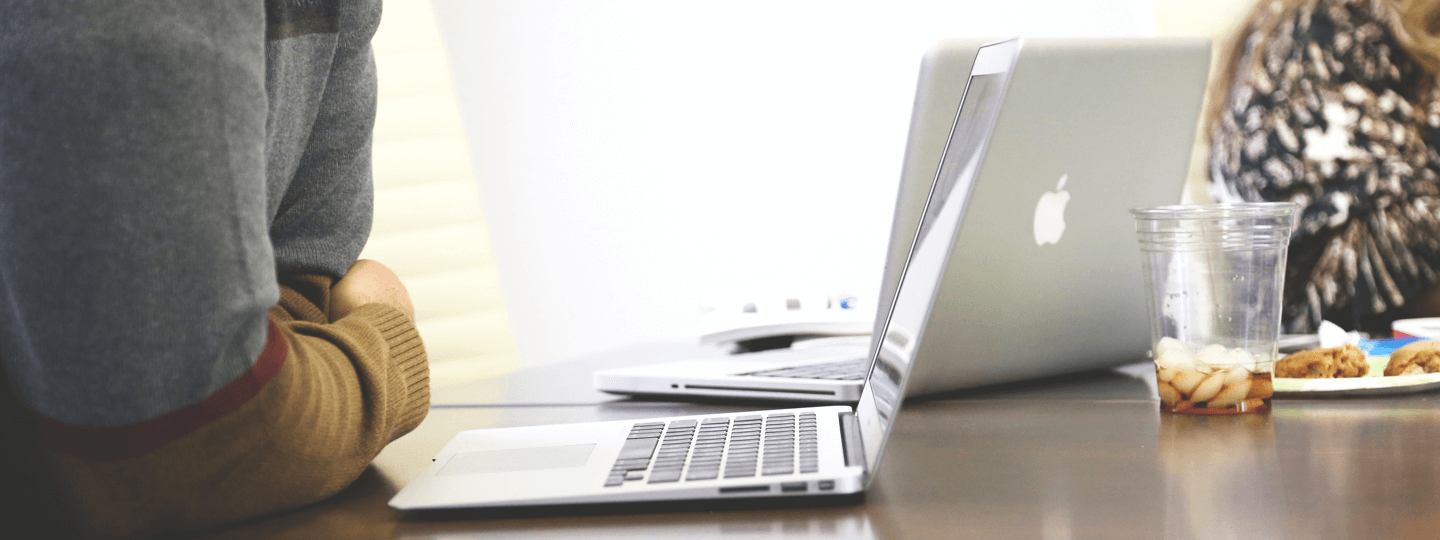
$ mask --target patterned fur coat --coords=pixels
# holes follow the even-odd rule
[[[1305,0],[1295,9],[1265,12],[1264,16],[1279,18],[1249,27],[1274,29],[1247,35],[1244,56],[1217,123],[1211,128],[1211,194],[1218,202],[1295,201],[1303,207],[1298,229],[1292,237],[1286,271],[1283,315],[1285,332],[1312,333],[1323,318],[1348,327],[1387,334],[1398,309],[1435,286],[1440,265],[1440,140],[1440,89],[1422,67],[1399,47],[1394,29],[1399,27],[1395,12],[1380,0]]]

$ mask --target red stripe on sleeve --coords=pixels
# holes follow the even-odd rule
[[[164,415],[130,426],[103,428],[73,426],[45,416],[37,415],[40,435],[52,450],[75,457],[93,460],[120,460],[143,455],[192,432],[238,409],[259,393],[264,386],[278,374],[288,354],[288,344],[273,320],[268,327],[266,346],[252,368],[230,383],[199,402]]]

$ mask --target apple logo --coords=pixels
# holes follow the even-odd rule
[[[1046,192],[1042,194],[1037,204],[1033,224],[1033,230],[1035,241],[1038,246],[1058,243],[1066,228],[1064,217],[1065,208],[1069,201],[1070,195],[1064,188],[1068,178],[1068,173],[1061,176],[1055,190]]]

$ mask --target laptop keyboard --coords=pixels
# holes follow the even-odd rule
[[[707,418],[702,420],[677,420],[667,423],[659,422],[638,423],[633,426],[605,484],[609,487],[644,481],[651,484],[673,482],[714,480],[718,478],[737,478],[818,472],[818,438],[815,412]]]
[[[863,380],[867,375],[869,363],[866,359],[848,359],[838,361],[765,370],[738,374],[744,376],[753,376],[837,380]]]

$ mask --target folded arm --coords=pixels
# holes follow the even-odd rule
[[[37,2],[12,5],[0,24],[0,182],[0,361],[13,414],[5,414],[7,428],[36,447],[6,450],[49,456],[59,493],[84,529],[118,537],[203,527],[315,502],[350,484],[385,444],[417,425],[429,404],[426,357],[409,315],[393,304],[363,303],[331,321],[331,276],[318,272],[277,276],[267,186],[266,17],[258,1],[221,5]]]

